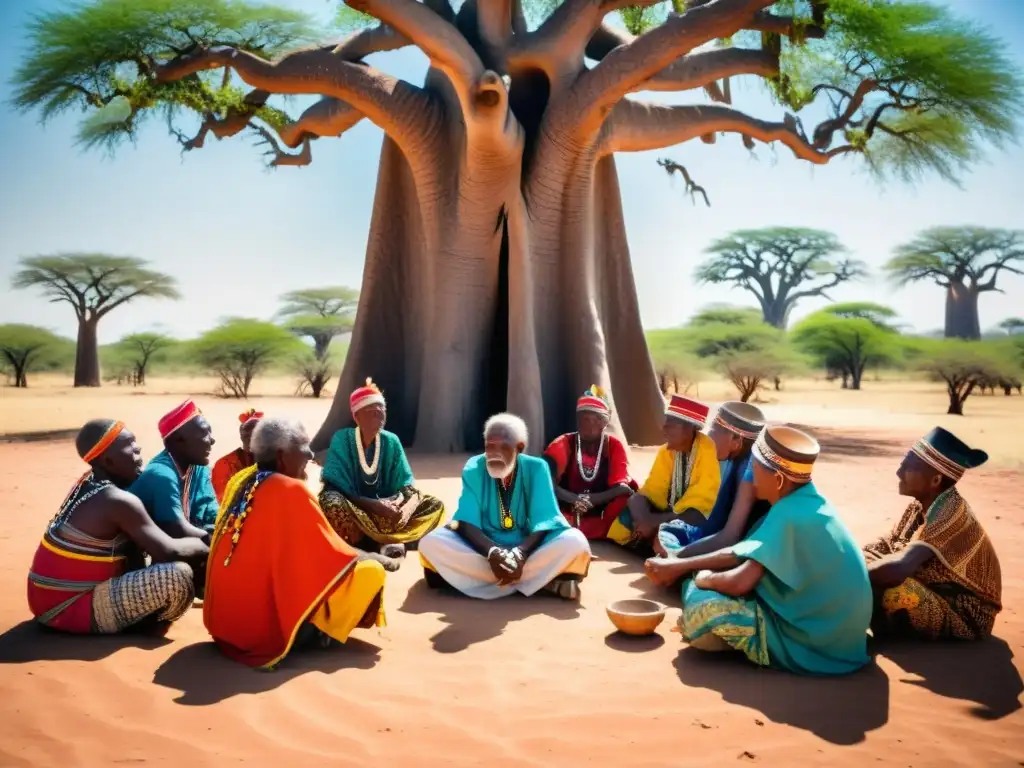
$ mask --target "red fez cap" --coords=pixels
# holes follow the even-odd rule
[[[190,421],[200,416],[201,412],[193,401],[190,398],[161,418],[158,423],[158,428],[162,439],[166,439],[172,434]]]
[[[709,412],[709,407],[705,404],[693,399],[676,394],[673,394],[666,408],[666,415],[675,418],[691,423],[701,429],[705,427]]]

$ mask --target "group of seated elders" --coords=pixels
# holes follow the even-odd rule
[[[228,483],[234,475],[255,463],[250,450],[250,442],[252,433],[258,421],[264,417],[264,413],[251,408],[239,415],[239,434],[241,446],[218,459],[214,464],[212,471],[212,484],[218,503],[222,500]]]
[[[650,551],[663,523],[675,520],[697,527],[705,526],[715,504],[721,482],[720,469],[713,440],[701,431],[705,426],[709,410],[707,405],[680,395],[672,395],[667,405],[663,431],[666,442],[659,450],[647,479],[638,493],[631,496],[626,507],[610,527],[608,537],[620,545],[646,552]]]
[[[350,545],[371,551],[379,551],[379,560],[389,570],[397,569],[405,552],[405,546],[415,544],[443,521],[445,510],[442,502],[417,490],[412,472],[399,438],[384,428],[386,421],[386,400],[370,378],[350,395],[350,408],[356,427],[339,430],[332,438],[321,475],[323,486],[318,500],[332,527]]]
[[[559,506],[567,521],[589,540],[607,539],[609,530],[638,486],[630,476],[626,448],[620,440],[606,431],[610,420],[611,408],[604,391],[594,385],[578,399],[576,409],[577,431],[557,437],[545,450],[544,457],[550,465]]]
[[[141,500],[146,510],[156,523],[169,535],[175,538],[192,537],[207,539],[217,516],[218,504],[211,478],[209,463],[214,440],[211,427],[193,400],[187,400],[159,420],[158,427],[165,448],[152,459],[128,490]]]
[[[591,555],[589,542],[579,530],[571,528],[559,508],[547,462],[525,454],[529,438],[523,419],[507,413],[490,417],[484,428],[485,453],[470,459],[463,469],[461,495],[451,524],[430,533],[420,541],[419,552],[428,586],[451,587],[468,596],[491,600],[517,592],[528,596],[543,591],[571,600],[579,599],[579,583],[588,572]]]
[[[932,639],[981,639],[990,636],[996,616],[1001,609],[1001,571],[992,542],[955,486],[967,470],[981,466],[989,458],[983,450],[972,449],[943,428],[935,428],[912,447],[898,469],[899,493],[913,500],[890,534],[863,548],[875,599],[872,627],[874,636],[898,635]]]
[[[296,643],[346,641],[354,627],[384,626],[382,595],[386,575],[382,564],[365,558],[334,531],[305,483],[306,468],[313,455],[306,431],[300,423],[278,418],[264,418],[255,426],[249,446],[256,464],[233,476],[227,487],[211,541],[203,615],[205,626],[221,650],[231,658],[253,667],[272,668],[287,655]]]
[[[662,525],[653,544],[656,553],[664,555],[671,552],[679,557],[707,553],[738,542],[749,529],[767,510],[768,502],[755,500],[753,489],[753,471],[751,451],[754,442],[766,423],[763,413],[753,405],[731,400],[720,407],[707,433],[714,443],[719,464],[721,482],[715,502],[707,519],[703,524],[694,525],[679,517]]]
[[[703,555],[653,558],[644,563],[648,577],[666,587],[688,576],[683,587],[683,611],[678,623],[684,640],[700,650],[740,650],[753,663],[803,674],[834,675],[855,671],[868,662],[866,643],[872,612],[872,593],[865,562],[850,532],[811,480],[813,465],[820,451],[817,441],[797,429],[784,426],[766,426],[753,445],[753,486],[756,497],[772,505],[741,542]]]
[[[143,471],[140,451],[133,434],[120,421],[94,420],[84,425],[76,439],[77,452],[90,468],[77,482],[46,529],[34,557],[28,577],[27,592],[29,608],[39,624],[67,632],[108,634],[131,630],[162,633],[191,607],[195,591],[193,570],[201,571],[209,549],[199,537],[171,538],[155,524],[138,498],[127,491]],[[147,566],[143,553],[147,553],[152,564]]]

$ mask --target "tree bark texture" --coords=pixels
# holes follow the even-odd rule
[[[98,325],[98,318],[88,317],[79,319],[73,387],[99,387],[101,383],[101,375],[99,358],[97,329]]]
[[[271,63],[236,49],[211,49],[180,57],[159,69],[162,79],[175,79],[227,65],[251,86],[273,93],[320,94],[325,99],[279,133],[285,145],[304,152],[277,158],[284,165],[309,161],[309,137],[339,135],[365,116],[385,131],[356,325],[331,409],[312,444],[321,453],[337,430],[351,423],[348,394],[371,376],[387,397],[389,429],[421,452],[461,452],[480,448],[485,419],[504,409],[524,417],[531,434],[529,451],[539,453],[549,438],[574,427],[574,401],[590,384],[604,387],[613,401],[612,429],[634,443],[660,443],[664,402],[645,342],[625,231],[614,153],[670,146],[720,130],[784,143],[806,160],[827,161],[787,124],[768,124],[729,110],[655,109],[625,99],[631,91],[700,89],[722,76],[777,73],[777,61],[763,55],[689,53],[710,40],[732,36],[775,0],[723,0],[698,6],[634,40],[602,25],[603,16],[624,5],[613,0],[566,0],[538,30],[527,32],[518,0],[467,0],[456,15],[444,0],[354,0],[348,4],[381,20],[383,27],[359,33],[337,46],[303,51]],[[362,64],[364,55],[409,44],[417,45],[432,63],[423,88],[414,88]],[[612,41],[595,53],[587,45],[603,35]],[[584,63],[584,49],[600,62],[589,69]]]

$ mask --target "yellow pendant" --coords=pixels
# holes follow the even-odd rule
[[[514,521],[511,516],[503,517],[502,522],[503,528],[507,529],[511,529],[514,525]]]

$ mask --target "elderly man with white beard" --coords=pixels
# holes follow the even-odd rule
[[[462,473],[462,493],[452,522],[421,539],[419,549],[427,583],[432,587],[448,586],[473,598],[494,599],[518,592],[528,596],[542,591],[569,600],[579,599],[579,582],[588,572],[591,555],[589,543],[580,531],[571,528],[559,510],[548,465],[543,459],[524,455],[528,438],[526,425],[517,415],[501,414],[489,418],[484,429],[485,453],[469,459]]]

